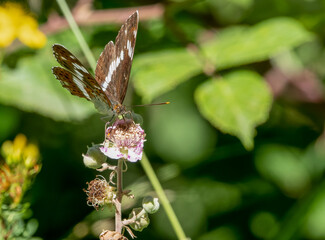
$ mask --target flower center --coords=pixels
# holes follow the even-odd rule
[[[115,145],[116,147],[126,149],[135,147],[139,145],[139,143],[143,141],[145,137],[145,133],[144,132],[139,125],[140,124],[136,124],[131,120],[119,120],[114,124],[112,128],[108,129],[107,134],[107,139]]]

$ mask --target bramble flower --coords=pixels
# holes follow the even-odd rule
[[[6,2],[0,6],[0,47],[7,47],[13,42],[15,38],[18,38],[21,42],[29,47],[34,48],[41,48],[45,45],[46,41],[46,36],[38,28],[38,24],[36,20],[31,16],[27,14],[19,4],[11,2]]]
[[[87,196],[87,203],[89,206],[93,206],[97,211],[99,207],[103,207],[106,204],[112,203],[114,199],[116,196],[116,191],[115,187],[110,186],[109,184],[104,177],[100,176],[102,179],[98,178],[98,177],[90,182],[89,184],[87,181],[88,187],[86,191],[84,188],[84,192],[86,192]]]
[[[111,126],[106,129],[106,138],[103,145],[100,149],[104,154],[110,158],[114,159],[118,159],[122,158],[126,159],[131,162],[135,162],[142,159],[142,156],[145,139],[146,134],[139,124],[135,124],[133,120],[128,119],[124,120],[125,119],[119,119]]]

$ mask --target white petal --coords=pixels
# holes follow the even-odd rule
[[[104,154],[110,158],[113,159],[119,159],[125,157],[124,154],[121,153],[119,149],[119,148],[114,147],[104,148],[106,147],[101,147],[100,149],[102,152]]]

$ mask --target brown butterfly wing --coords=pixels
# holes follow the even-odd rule
[[[73,95],[81,97],[91,101],[91,93],[85,84],[81,81],[76,82],[76,78],[75,80],[72,80],[76,77],[69,71],[60,67],[54,67],[53,66],[52,71],[55,76],[60,82],[62,86],[68,90]]]
[[[109,112],[112,105],[105,93],[94,78],[73,54],[61,45],[55,44],[53,47],[53,53],[56,59],[60,64],[62,66],[66,68],[66,69],[59,67],[53,67],[52,71],[55,76],[60,82],[63,87],[70,91],[71,94],[81,97],[93,102],[98,111],[105,114]]]
[[[139,15],[137,10],[134,14],[132,14],[122,26],[116,38],[115,43],[110,42],[106,45],[104,50],[100,56],[98,60],[96,69],[95,74],[95,78],[106,94],[113,103],[113,104],[121,104],[125,97],[129,80],[135,45],[138,27]]]

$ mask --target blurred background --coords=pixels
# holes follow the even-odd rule
[[[200,240],[283,239],[325,239],[325,160],[324,135],[325,25],[325,0],[171,0],[159,1],[147,0],[133,1],[76,0],[67,2],[96,60],[108,41],[114,40],[121,25],[131,13],[139,9],[140,21],[129,88],[124,104],[128,106],[156,102],[171,101],[170,105],[136,108],[132,110],[142,115],[147,138],[145,150],[188,237]],[[28,209],[18,218],[33,229],[30,234],[43,239],[97,239],[102,230],[114,226],[112,210],[107,208],[97,211],[87,205],[84,189],[99,172],[84,167],[82,155],[92,143],[101,143],[104,138],[104,122],[91,103],[73,96],[52,76],[51,67],[58,65],[53,57],[51,46],[55,43],[63,44],[91,70],[56,1],[31,0],[0,2],[0,140],[2,147],[0,178],[2,198],[16,180],[15,201],[20,204],[28,203]],[[133,200],[125,200],[123,208],[126,218],[131,208],[140,206],[142,197],[155,194],[140,164],[130,163],[123,183],[137,197]],[[177,239],[162,208],[155,214],[150,216],[151,224],[141,232],[134,232],[139,239]],[[6,171],[11,154],[5,149],[17,149],[32,155],[35,161],[24,167],[32,170],[23,173],[13,169]],[[28,178],[29,187],[23,188],[24,196],[17,188]],[[32,146],[34,151],[21,150]],[[6,216],[2,210],[2,222]]]

